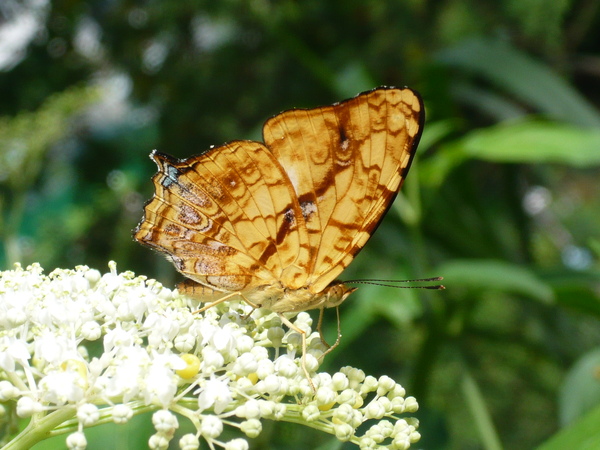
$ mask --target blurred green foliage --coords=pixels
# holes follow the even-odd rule
[[[583,442],[598,442],[600,307],[599,248],[600,192],[600,1],[594,0],[424,1],[268,1],[79,1],[26,4],[17,0],[6,0],[0,11],[0,29],[31,13],[40,25],[13,60],[0,68],[0,218],[2,267],[37,261],[48,269],[85,264],[103,269],[108,260],[171,285],[178,279],[169,263],[131,241],[131,233],[152,190],[150,178],[155,169],[146,156],[154,147],[182,158],[235,138],[260,139],[261,124],[270,116],[290,107],[313,107],[338,101],[381,84],[406,85],[421,91],[429,115],[417,160],[393,210],[343,278],[401,279],[445,275],[447,291],[397,290],[375,286],[364,286],[342,306],[342,345],[325,362],[329,371],[348,364],[398,380],[419,400],[423,449],[512,448],[585,448]],[[338,448],[324,436],[276,423],[256,440],[253,448]],[[335,322],[332,316],[326,328],[335,335]]]

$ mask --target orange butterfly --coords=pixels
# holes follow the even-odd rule
[[[284,324],[302,334],[304,356],[306,352],[305,333],[293,325],[282,313],[336,307],[357,289],[335,280],[363,247],[382,219],[400,188],[414,156],[424,123],[424,106],[418,94],[407,88],[380,87],[339,103],[315,109],[293,109],[272,117],[263,126],[264,143],[245,140],[234,141],[182,161],[153,150],[151,156],[160,170],[153,178],[156,194],[145,206],[145,216],[135,230],[135,240],[162,252],[188,280],[178,286],[181,291],[210,304],[237,297],[256,307],[263,307],[279,314]]]

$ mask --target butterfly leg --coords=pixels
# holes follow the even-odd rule
[[[323,335],[322,329],[322,325],[324,313],[324,308],[320,308],[319,313],[319,317],[317,326],[317,330],[319,334],[320,339],[322,343],[327,349],[328,352],[331,347],[326,341]]]
[[[302,341],[302,354],[301,365],[306,378],[308,381],[310,386],[316,395],[316,389],[309,373],[306,366],[307,343],[306,340],[306,332],[296,326],[280,312],[278,315],[284,324],[290,329],[300,334]]]
[[[258,309],[258,306],[254,304],[247,301],[246,301],[253,309],[248,313],[242,316],[241,317],[242,320],[246,321],[255,310]]]
[[[324,309],[325,308],[321,308],[317,328],[320,336],[321,342],[328,348],[318,359],[323,360],[326,355],[332,351],[339,345],[341,338],[341,324],[339,312],[339,307],[336,306],[337,326],[337,339],[333,345],[329,345],[325,340],[322,333],[322,328],[321,328]]]

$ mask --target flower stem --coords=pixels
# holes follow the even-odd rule
[[[64,406],[57,410],[40,418],[33,417],[25,429],[4,447],[3,450],[16,450],[28,448],[32,448],[37,443],[49,437],[55,428],[67,420],[75,415],[76,408]],[[60,432],[65,432],[69,430],[65,429]]]

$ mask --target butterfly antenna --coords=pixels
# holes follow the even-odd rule
[[[426,282],[442,281],[444,277],[432,277],[430,278],[426,278],[406,280],[393,280],[371,279],[360,279],[345,281],[346,284],[364,284],[387,287],[396,288],[421,289],[428,289],[441,290],[445,289],[445,286],[440,284],[436,285],[414,286],[406,286],[398,285],[398,283]]]

